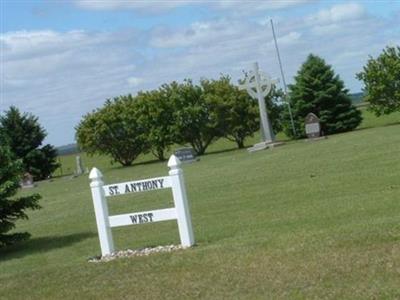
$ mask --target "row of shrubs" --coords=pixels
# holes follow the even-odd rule
[[[113,160],[125,166],[130,165],[142,153],[152,152],[158,159],[164,160],[166,152],[172,144],[190,144],[199,156],[204,154],[208,146],[220,138],[226,138],[235,142],[239,148],[244,148],[244,140],[259,129],[259,113],[257,101],[251,99],[247,92],[242,90],[232,83],[229,76],[222,76],[217,80],[202,79],[198,85],[187,79],[182,83],[172,82],[152,91],[140,92],[135,96],[130,95],[120,96],[106,101],[104,106],[84,116],[76,128],[77,141],[81,149],[90,154],[103,154],[111,156]],[[344,84],[324,60],[314,55],[309,55],[295,77],[295,84],[289,86],[288,100],[282,91],[274,87],[265,99],[267,110],[275,133],[283,130],[289,138],[300,138],[305,136],[304,127],[304,119],[310,111],[320,117],[322,130],[326,134],[348,131],[357,127],[362,120],[361,114],[352,104]],[[290,102],[293,122],[290,121],[287,102]]]
[[[104,106],[84,116],[76,129],[76,136],[80,148],[90,154],[105,154],[111,156],[113,160],[125,166],[131,165],[138,155],[151,151],[159,160],[164,160],[166,151],[174,144],[190,144],[198,155],[204,154],[208,146],[220,138],[227,138],[236,142],[239,148],[244,147],[245,138],[253,135],[259,128],[259,115],[257,102],[250,98],[246,91],[239,90],[237,86],[233,85],[228,76],[223,76],[217,80],[202,79],[198,85],[187,79],[182,83],[174,82],[162,85],[159,89],[145,92],[139,92],[137,96],[128,95],[116,97],[105,102]],[[273,90],[266,102],[274,123],[275,130],[280,130],[279,117],[282,107],[278,104],[282,95],[281,91]]]

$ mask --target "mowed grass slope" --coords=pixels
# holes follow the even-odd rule
[[[263,299],[272,298],[317,299],[323,298],[342,299],[400,298],[400,125],[366,129],[332,136],[325,140],[313,143],[301,141],[291,142],[279,148],[248,154],[246,150],[226,151],[203,156],[199,162],[183,165],[197,246],[191,249],[170,253],[122,259],[100,264],[87,263],[87,259],[100,253],[89,183],[86,175],[73,179],[65,177],[42,183],[35,189],[23,193],[38,192],[44,197],[41,201],[42,210],[29,213],[31,220],[18,222],[18,230],[27,230],[33,235],[30,241],[0,251],[0,299],[134,299],[187,299],[198,298],[221,299]],[[116,248],[121,249],[179,243],[176,222],[165,222],[113,229]],[[142,163],[129,168],[110,166],[104,158],[84,159],[91,167],[95,163],[103,172],[107,183],[166,175],[168,170],[165,162]],[[171,190],[162,191],[110,198],[109,205],[113,214],[172,206]],[[233,145],[223,144],[228,149]]]

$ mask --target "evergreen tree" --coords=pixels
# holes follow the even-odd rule
[[[39,179],[46,179],[58,168],[60,164],[56,160],[57,154],[57,150],[51,145],[47,144],[41,148],[32,150],[28,154],[24,159],[25,167],[25,171],[31,174],[34,178]]]
[[[5,115],[0,117],[0,143],[4,145],[8,144],[15,158],[22,160],[22,167],[24,171],[32,174],[36,180],[40,179],[44,179],[51,175],[60,165],[56,162],[57,153],[56,150],[53,146],[48,144],[41,148],[40,147],[46,135],[45,131],[40,125],[37,117],[26,113],[21,114],[17,107],[11,106],[9,110],[5,112]]]
[[[9,148],[4,145],[0,145],[0,247],[11,244],[20,240],[26,239],[30,236],[28,232],[21,233],[5,234],[15,227],[15,221],[18,219],[29,219],[25,212],[26,209],[39,209],[38,201],[41,197],[37,194],[16,198],[14,197],[19,187],[22,168],[21,162],[13,158]]]
[[[352,105],[351,100],[348,95],[348,90],[345,89],[343,81],[335,74],[330,65],[327,65],[323,59],[310,53],[307,59],[303,64],[295,77],[295,84],[289,85],[290,93],[290,99],[295,127],[297,134],[296,138],[305,137],[305,129],[304,120],[308,113],[312,112],[320,118],[321,124],[321,129],[324,134],[330,134],[348,131],[355,129],[362,121],[361,112]],[[286,111],[285,118],[285,133],[292,138],[293,134],[290,122]]]

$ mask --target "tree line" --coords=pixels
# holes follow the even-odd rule
[[[258,103],[245,92],[232,83],[230,76],[222,76],[218,79],[201,79],[198,85],[188,79],[181,83],[175,82],[163,85],[157,89],[151,91],[139,92],[136,96],[124,95],[107,100],[103,106],[85,115],[76,128],[76,137],[80,148],[90,154],[105,154],[124,166],[130,166],[139,154],[151,152],[160,160],[164,160],[166,153],[173,144],[189,145],[200,155],[204,154],[208,146],[220,138],[226,138],[236,143],[239,149],[245,147],[245,140],[260,129]],[[293,85],[289,85],[289,102],[291,106],[295,129],[293,131],[288,112],[287,99],[282,90],[273,87],[271,93],[265,97],[267,111],[275,133],[282,131],[289,137],[295,139],[305,137],[304,120],[307,114],[312,112],[319,116],[324,134],[331,134],[351,130],[357,127],[362,120],[361,113],[352,105],[351,100],[342,80],[322,58],[311,54],[299,70]]]
[[[135,96],[125,95],[106,100],[104,106],[84,116],[76,129],[76,136],[80,148],[90,154],[105,154],[111,156],[113,160],[125,166],[130,166],[139,154],[151,152],[160,160],[164,160],[166,152],[175,144],[188,144],[200,155],[204,154],[208,146],[220,138],[227,138],[235,142],[239,148],[243,148],[246,138],[253,135],[259,128],[259,115],[257,102],[250,98],[246,91],[239,90],[237,86],[233,85],[229,76],[222,76],[216,80],[202,79],[199,84],[195,84],[189,79],[181,83],[175,82],[163,85],[156,90],[140,92]],[[280,117],[282,107],[279,103],[283,93],[279,90],[273,89],[269,96],[264,99],[275,130],[279,132],[281,128]]]

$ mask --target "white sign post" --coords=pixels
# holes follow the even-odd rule
[[[276,143],[274,134],[272,128],[266,109],[264,97],[268,95],[271,91],[272,85],[277,83],[277,80],[272,80],[269,75],[259,71],[259,67],[257,61],[253,65],[253,70],[249,72],[245,79],[244,84],[240,85],[239,84],[239,88],[248,92],[250,96],[258,100],[260,115],[261,142],[248,149],[251,152],[264,149],[275,146],[283,143]]]
[[[94,206],[102,255],[103,256],[111,254],[114,250],[111,228],[122,226],[142,224],[176,219],[178,224],[180,238],[182,246],[187,247],[194,245],[194,236],[192,228],[191,219],[184,182],[183,172],[180,167],[181,163],[178,158],[172,155],[168,162],[169,172],[169,176],[153,178],[143,180],[120,183],[108,185],[104,185],[101,172],[94,167],[91,171],[89,177],[91,180],[90,188],[91,187]],[[172,188],[175,207],[171,208],[109,216],[106,197],[115,196],[130,193],[149,191],[166,188]]]

